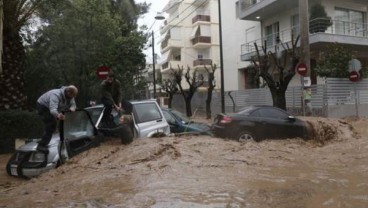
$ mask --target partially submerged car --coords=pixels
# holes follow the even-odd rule
[[[102,125],[102,119],[103,105],[98,105],[87,108],[86,109],[90,114],[95,125],[97,129],[103,133],[111,133],[111,131],[115,131],[116,128],[122,125],[121,116],[126,115],[130,115],[131,119],[131,122],[124,124],[130,127],[133,134],[134,138],[142,138],[151,137],[158,134],[165,135],[170,135],[170,128],[168,123],[161,109],[155,100],[144,100],[142,101],[130,101],[129,103],[130,107],[124,107],[131,109],[127,109],[123,112],[118,112],[114,109],[112,110],[111,115],[111,121],[108,127]]]
[[[293,116],[284,110],[270,106],[251,106],[243,109],[237,113],[223,114],[218,114],[215,118],[212,127],[214,135],[218,137],[234,139],[239,141],[252,140],[259,141],[263,139],[286,138],[293,138],[297,137],[304,138],[308,138],[305,122]]]
[[[151,137],[158,134],[163,135],[170,135],[170,128],[159,106],[155,100],[146,100],[142,101],[133,101],[129,104],[131,108],[128,113],[129,121],[128,123],[121,122],[121,114],[113,109],[111,116],[113,126],[101,128],[100,126],[102,118],[103,109],[102,105],[93,106],[85,109],[74,112],[65,112],[65,121],[60,121],[58,133],[54,133],[48,147],[48,153],[46,154],[37,150],[38,143],[39,139],[34,139],[30,140],[23,145],[19,147],[9,160],[6,167],[7,173],[12,176],[33,177],[40,175],[42,173],[59,166],[66,160],[80,153],[100,144],[105,136],[112,136],[121,137],[124,139],[133,137],[137,138],[144,137]],[[132,140],[126,141],[128,144]],[[130,131],[132,135],[128,135]]]
[[[52,138],[48,146],[48,154],[36,150],[37,148],[39,139],[33,139],[20,146],[8,161],[6,168],[8,174],[13,176],[32,177],[40,175],[40,174],[49,170],[55,168],[61,164],[66,160],[86,150],[99,145],[102,140],[102,136],[95,127],[87,111],[83,110],[77,110],[76,112],[70,113],[71,112],[65,113],[65,120],[59,122],[59,131],[53,134]]]
[[[170,131],[175,134],[182,133],[187,133],[203,135],[208,135],[212,136],[211,128],[209,124],[198,122],[193,121],[181,113],[175,110],[168,108],[161,108],[166,119],[170,127]]]

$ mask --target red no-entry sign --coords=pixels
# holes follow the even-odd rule
[[[359,80],[360,76],[359,72],[355,71],[351,71],[349,74],[349,77],[350,81],[355,82]]]
[[[305,76],[307,72],[308,69],[306,64],[302,63],[299,63],[296,68],[297,72],[302,76]]]
[[[106,78],[108,74],[111,70],[109,67],[105,66],[102,66],[98,67],[98,68],[96,72],[97,77],[100,79],[106,79]]]

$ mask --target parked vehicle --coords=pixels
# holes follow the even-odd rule
[[[252,139],[256,141],[267,138],[271,139],[276,138],[295,138],[293,137],[307,138],[306,126],[304,122],[281,109],[270,106],[251,106],[243,109],[237,113],[225,114],[219,114],[215,117],[214,122],[211,128],[215,136],[225,138],[231,138],[239,141],[243,141]]]
[[[18,148],[9,160],[6,167],[7,173],[13,176],[19,176],[28,178],[37,176],[60,165],[66,160],[76,155],[93,147],[98,146],[105,136],[116,136],[125,139],[135,137],[150,137],[156,134],[165,135],[170,135],[170,128],[160,108],[155,100],[147,100],[143,101],[132,101],[130,114],[131,122],[122,125],[119,121],[121,114],[113,110],[111,116],[112,126],[101,128],[99,127],[102,119],[103,105],[92,106],[82,110],[78,110],[72,113],[70,112],[65,113],[65,121],[60,121],[58,132],[54,134],[48,146],[49,153],[47,154],[36,150],[39,139],[34,139],[30,140],[25,144]],[[130,131],[134,135],[128,135]]]
[[[172,133],[178,133],[189,132],[197,134],[206,135],[212,135],[211,129],[209,125],[205,123],[195,122],[191,120],[187,117],[181,113],[175,110],[167,108],[161,108],[166,119],[170,127],[171,134]]]

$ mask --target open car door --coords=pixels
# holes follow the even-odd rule
[[[59,124],[61,124],[60,139],[64,146],[61,150],[66,152],[68,159],[78,154],[91,148],[99,145],[103,138],[103,137],[97,130],[95,126],[89,113],[85,110],[78,110],[74,112],[69,112],[65,113],[65,120]]]

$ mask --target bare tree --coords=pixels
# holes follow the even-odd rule
[[[206,108],[206,117],[207,119],[211,119],[211,115],[212,113],[211,108],[212,94],[214,89],[216,85],[215,74],[215,72],[217,68],[216,64],[212,64],[214,65],[211,65],[211,69],[209,69],[205,66],[204,65],[206,72],[207,70],[208,78],[208,86],[207,91]]]
[[[173,97],[178,91],[177,85],[175,79],[173,78],[171,79],[167,79],[163,81],[162,88],[165,90],[169,97],[168,104],[168,108],[172,108],[172,103]]]
[[[293,37],[291,42],[292,46],[290,49],[289,44],[280,43],[283,50],[279,51],[279,46],[275,46],[275,52],[267,51],[266,40],[262,48],[263,55],[261,55],[257,43],[254,44],[256,49],[257,55],[253,57],[252,61],[257,70],[257,76],[261,77],[265,81],[269,88],[272,96],[273,102],[273,106],[281,108],[286,110],[286,102],[285,93],[287,89],[289,83],[295,74],[295,69],[300,59],[298,51],[296,46],[299,39],[299,35],[294,41]]]
[[[192,73],[190,67],[188,66],[186,71],[184,75],[183,73],[184,69],[183,65],[182,67],[178,66],[178,70],[176,70],[170,67],[170,69],[172,72],[175,78],[175,80],[183,97],[185,101],[186,107],[186,114],[188,117],[192,117],[191,101],[194,95],[198,88],[204,84],[203,77],[203,75],[197,75],[197,70],[194,70]],[[189,89],[185,90],[183,89],[182,84],[182,80],[183,74],[188,86],[189,84]]]

